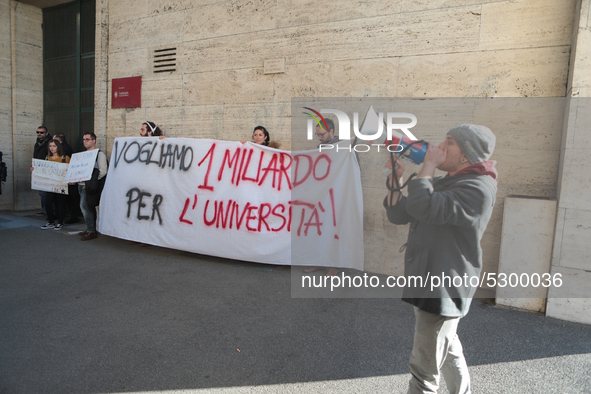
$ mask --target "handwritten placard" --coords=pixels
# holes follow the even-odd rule
[[[63,182],[68,169],[68,163],[63,163],[36,159],[32,159],[32,165],[33,169],[31,181],[31,188],[34,190],[44,191],[68,195],[68,185]]]
[[[68,171],[64,181],[67,183],[75,183],[85,181],[91,178],[92,174],[99,150],[100,149],[94,149],[92,150],[73,154],[70,161]]]
[[[107,180],[101,199],[100,228],[102,233],[120,238],[203,254],[263,263],[329,266],[363,269],[363,204],[358,164],[354,152],[322,153],[317,151],[295,152],[282,151],[250,143],[176,138],[165,138],[116,138],[113,148]]]

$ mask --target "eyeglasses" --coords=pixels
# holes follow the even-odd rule
[[[37,131],[36,134],[45,134],[48,132],[43,132]]]
[[[322,137],[329,132],[327,131],[323,133],[315,133],[317,137]]]
[[[83,141],[92,141],[92,138],[83,138]]]

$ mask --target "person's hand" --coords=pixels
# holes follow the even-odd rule
[[[445,162],[446,156],[446,151],[442,150],[437,146],[430,143],[429,142],[427,151],[425,155],[424,165],[434,166],[435,169]]]
[[[242,144],[245,144],[246,142],[246,140],[240,140],[241,145]]]
[[[159,138],[159,140],[162,140],[166,138],[166,136],[164,135],[160,135]]]
[[[435,173],[435,171],[439,166],[445,162],[447,153],[443,150],[429,142],[427,151],[424,158],[423,165],[421,169],[417,175],[417,178],[427,178],[432,179]]]
[[[395,156],[392,156],[396,165],[396,175],[399,180],[399,183],[402,184],[402,179],[405,168],[403,161]],[[391,170],[392,168],[392,161],[389,156],[385,164],[385,167]],[[392,174],[391,173],[388,177],[391,185],[393,184]]]
[[[32,165],[31,170],[32,173],[34,171],[34,167]]]

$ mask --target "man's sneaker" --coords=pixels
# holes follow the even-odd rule
[[[63,228],[63,224],[56,224],[54,228],[54,230],[61,230]]]
[[[46,223],[43,227],[42,225],[41,229],[50,229],[55,228],[55,225],[53,223],[49,223],[50,222]]]

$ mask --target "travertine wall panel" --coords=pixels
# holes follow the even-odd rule
[[[565,101],[564,97],[552,98],[537,98],[532,99],[514,98],[496,98],[481,101],[477,99],[474,109],[474,119],[476,123],[495,125],[494,132],[497,138],[496,149],[504,149],[539,150],[541,155],[554,154],[560,150]],[[555,157],[554,162],[558,162],[559,158]]]
[[[509,0],[401,0],[401,12],[412,12],[455,7],[474,5],[481,5],[493,3],[505,3]]]
[[[311,0],[278,0],[277,15],[277,27],[305,25],[355,19],[399,13],[403,11],[401,5],[404,0],[371,1],[353,2],[339,2],[337,7],[318,6],[318,2]]]
[[[458,53],[428,55],[424,56],[405,56],[400,60],[399,83],[399,96],[406,97],[456,97],[564,97],[568,71],[569,46],[564,47],[540,48],[520,50],[486,51],[462,51]]]
[[[141,18],[130,20],[116,24],[111,24],[109,32],[109,40],[110,52],[117,52],[131,50],[136,50],[140,48],[176,44],[183,42],[183,24],[179,20],[179,15],[172,13],[158,15],[148,18]]]
[[[389,97],[397,97],[399,58],[384,58],[386,59],[352,60],[324,63],[326,62],[286,65],[286,73],[268,75],[267,77],[273,81],[274,88],[273,95],[276,100],[288,101],[293,97]],[[381,81],[374,85],[373,80]]]
[[[482,5],[482,21],[480,37],[480,50],[489,50],[513,48],[541,47],[570,45],[572,37],[572,26],[575,9],[575,0],[566,0],[559,2],[552,0],[523,0],[518,2],[510,1]]]
[[[591,107],[588,103],[591,103],[591,99],[588,95],[586,98],[581,98],[576,102],[577,108],[577,112],[576,116],[573,120],[573,134],[572,132],[573,147],[581,149],[591,150],[591,113],[589,110]]]
[[[562,164],[564,169],[561,175],[560,202],[561,207],[574,209],[581,208],[589,209],[589,197],[591,194],[591,171],[581,171],[581,169],[588,168],[591,157],[591,149],[580,149],[574,148],[565,150],[563,154],[564,159]]]
[[[563,216],[559,219],[563,221],[561,225],[562,235],[560,259],[556,260],[554,265],[564,267],[582,270],[588,270],[590,266],[589,259],[591,255],[591,245],[589,241],[591,238],[591,210],[583,209],[566,209]]]
[[[529,276],[535,273],[541,278],[550,272],[550,265],[552,254],[552,244],[554,236],[556,205],[556,200],[548,200],[525,198],[505,198],[501,250],[501,255],[498,272],[509,276],[513,274],[520,275],[525,274]],[[536,311],[543,312],[546,304],[547,288],[537,287],[519,289],[501,286],[496,289],[497,302],[504,305]]]
[[[183,104],[183,81],[181,76],[176,75],[176,76],[160,79],[156,79],[142,80],[142,107],[150,108],[153,107],[181,107]]]
[[[16,67],[17,89],[29,90],[33,90],[42,94],[42,86],[39,86],[39,79],[43,73],[42,50],[39,44],[35,45],[27,43],[18,43],[16,50]]]
[[[591,18],[591,11],[584,22],[585,26],[580,28],[577,34],[578,38],[578,50],[575,52],[574,61],[586,70],[591,70],[591,23],[588,18]],[[590,97],[591,95],[582,93],[580,89],[591,88],[591,73],[583,73],[574,74],[573,79],[572,86],[576,87],[577,92],[573,92],[573,96],[586,97]]]
[[[231,140],[247,140],[251,139],[253,128],[258,125],[263,125],[269,128],[272,138],[282,142],[282,148],[286,149],[289,143],[290,127],[290,118],[285,114],[289,112],[290,107],[290,103],[258,104],[230,105],[224,105],[224,139]]]
[[[153,53],[146,48],[135,49],[123,52],[116,52],[110,53],[108,59],[109,63],[108,72],[108,76],[109,80],[133,76],[142,76],[142,80],[152,75],[153,59]],[[109,89],[111,87],[109,83]]]
[[[123,23],[121,22],[133,21],[145,16],[148,8],[149,0],[134,0],[132,1],[109,1],[108,3],[109,25],[115,25]]]
[[[187,63],[185,72],[198,72],[233,68],[260,67],[262,60],[267,58],[286,57],[288,64],[359,59],[368,59],[427,53],[439,53],[478,50],[479,17],[471,13],[469,8],[454,8],[440,11],[430,11],[418,14],[414,13],[371,18],[371,20],[354,20],[309,26],[305,29],[295,28],[280,29],[261,33],[252,33],[190,42],[185,45]]]
[[[231,103],[251,103],[256,102],[260,103],[269,102],[273,102],[273,75],[263,75],[262,62],[261,67],[254,69],[248,69],[228,70],[213,72],[186,74],[183,79],[183,100],[185,105],[201,105]]]
[[[1,13],[3,20],[0,44],[4,54],[0,57],[4,72],[0,80],[0,125],[3,131],[0,135],[0,146],[9,170],[7,183],[3,184],[3,193],[0,199],[0,209],[28,209],[39,205],[37,192],[31,190],[30,179],[30,168],[33,149],[36,137],[35,130],[42,122],[42,92],[42,32],[41,27],[42,17],[40,9],[17,2],[3,1],[1,5]],[[14,3],[14,26],[11,18],[11,7]],[[13,66],[17,76],[13,82],[11,73]],[[13,47],[11,29],[15,34]],[[15,153],[13,150],[13,143],[18,147]],[[16,182],[13,175],[16,168]]]
[[[231,37],[245,33],[254,32],[265,35],[264,31],[273,30],[281,26],[276,24],[277,0],[241,0],[239,1],[227,1],[212,3],[185,12],[185,40],[188,41],[227,36]],[[250,15],[246,19],[244,15]]]
[[[32,45],[38,47],[40,46],[39,38],[42,37],[42,26],[39,20],[41,9],[21,3],[17,3],[16,8],[16,13],[18,21],[15,25],[15,31],[17,39],[19,43]]]

